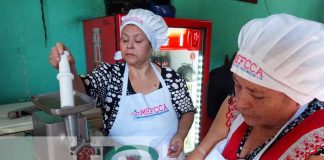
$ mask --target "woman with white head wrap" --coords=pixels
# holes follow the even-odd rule
[[[133,9],[126,15],[122,17],[120,32],[120,53],[116,52],[116,60],[122,58],[125,62],[114,64],[103,63],[87,75],[81,75],[81,79],[77,79],[74,83],[77,87],[75,89],[86,92],[92,97],[97,99],[97,105],[101,107],[103,115],[104,127],[107,135],[122,137],[118,139],[118,142],[124,145],[139,145],[148,147],[145,151],[149,152],[152,157],[146,157],[142,154],[138,155],[142,159],[173,159],[175,158],[184,159],[183,151],[184,140],[192,124],[194,108],[184,79],[178,75],[175,71],[170,68],[165,68],[149,62],[153,51],[157,51],[167,40],[168,27],[162,17],[154,14],[150,11],[142,9]],[[59,43],[52,49],[50,56],[50,62],[54,67],[58,66],[59,57],[65,48],[63,44]],[[70,62],[74,61],[73,57],[70,57]]]
[[[223,125],[214,126],[211,130],[224,130],[226,134],[212,140],[218,143],[209,154],[206,159],[216,158],[221,159],[293,159],[324,158],[316,155],[323,154],[324,142],[324,33],[324,26],[320,23],[299,18],[286,14],[277,14],[265,18],[255,19],[249,22],[241,29],[238,40],[239,50],[236,56],[231,69],[235,85],[235,95],[230,99],[228,113],[219,116],[226,117]],[[208,152],[206,145],[200,144],[199,149],[201,154]]]

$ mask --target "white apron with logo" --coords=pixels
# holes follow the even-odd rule
[[[216,160],[214,159],[221,160],[225,160],[225,159],[222,154],[229,140],[231,139],[232,135],[239,127],[244,121],[244,119],[240,113],[238,116],[233,122],[231,126],[230,131],[227,137],[228,138],[226,138],[218,143],[209,153],[205,159],[206,160]],[[277,133],[271,140],[253,159],[257,160],[258,159],[259,159],[266,150],[276,139],[284,128],[288,125],[294,120],[305,110],[308,105],[309,104],[304,104],[306,105],[301,106],[296,112],[290,119],[290,120],[285,123]]]
[[[131,95],[126,95],[128,83],[128,66],[126,65],[123,80],[122,96],[120,100],[118,112],[114,123],[110,131],[109,137],[120,137],[116,140],[123,145],[148,145],[156,149],[159,155],[159,160],[170,159],[167,156],[169,145],[171,140],[176,133],[178,128],[178,119],[175,111],[172,105],[170,93],[162,77],[152,63],[150,63],[155,73],[162,85],[162,88],[145,95],[138,93]],[[184,155],[182,153],[178,159],[184,159]]]

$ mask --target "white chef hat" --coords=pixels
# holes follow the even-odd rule
[[[256,19],[249,22],[241,29],[238,40],[239,49],[232,66],[231,71],[239,76],[259,85],[282,92],[297,102],[301,105],[308,103],[315,98],[324,101],[324,25],[320,23],[300,18],[286,14],[277,14],[266,18]]]
[[[157,15],[152,12],[148,10],[142,9],[131,9],[128,14],[122,17],[122,23],[120,28],[120,32],[127,24],[133,24],[137,26],[144,32],[151,43],[154,50],[154,51],[158,51],[163,44],[166,43],[167,39],[168,27],[164,20],[161,16]]]

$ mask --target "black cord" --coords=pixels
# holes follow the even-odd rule
[[[270,15],[270,11],[268,5],[267,0],[264,0],[265,4],[268,14],[269,15]]]
[[[45,43],[45,47],[47,47],[48,38],[47,33],[46,23],[45,18],[44,9],[44,5],[42,4],[44,4],[43,0],[40,0],[41,11],[42,21],[44,32]]]

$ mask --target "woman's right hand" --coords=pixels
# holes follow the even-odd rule
[[[59,66],[60,56],[61,55],[64,53],[64,50],[68,50],[69,49],[65,47],[63,43],[57,42],[59,43],[55,43],[57,44],[51,48],[50,56],[49,57],[49,61],[52,66],[58,69]],[[71,65],[69,66],[74,65],[74,59],[71,53],[70,53],[68,57],[68,60],[70,64]]]

